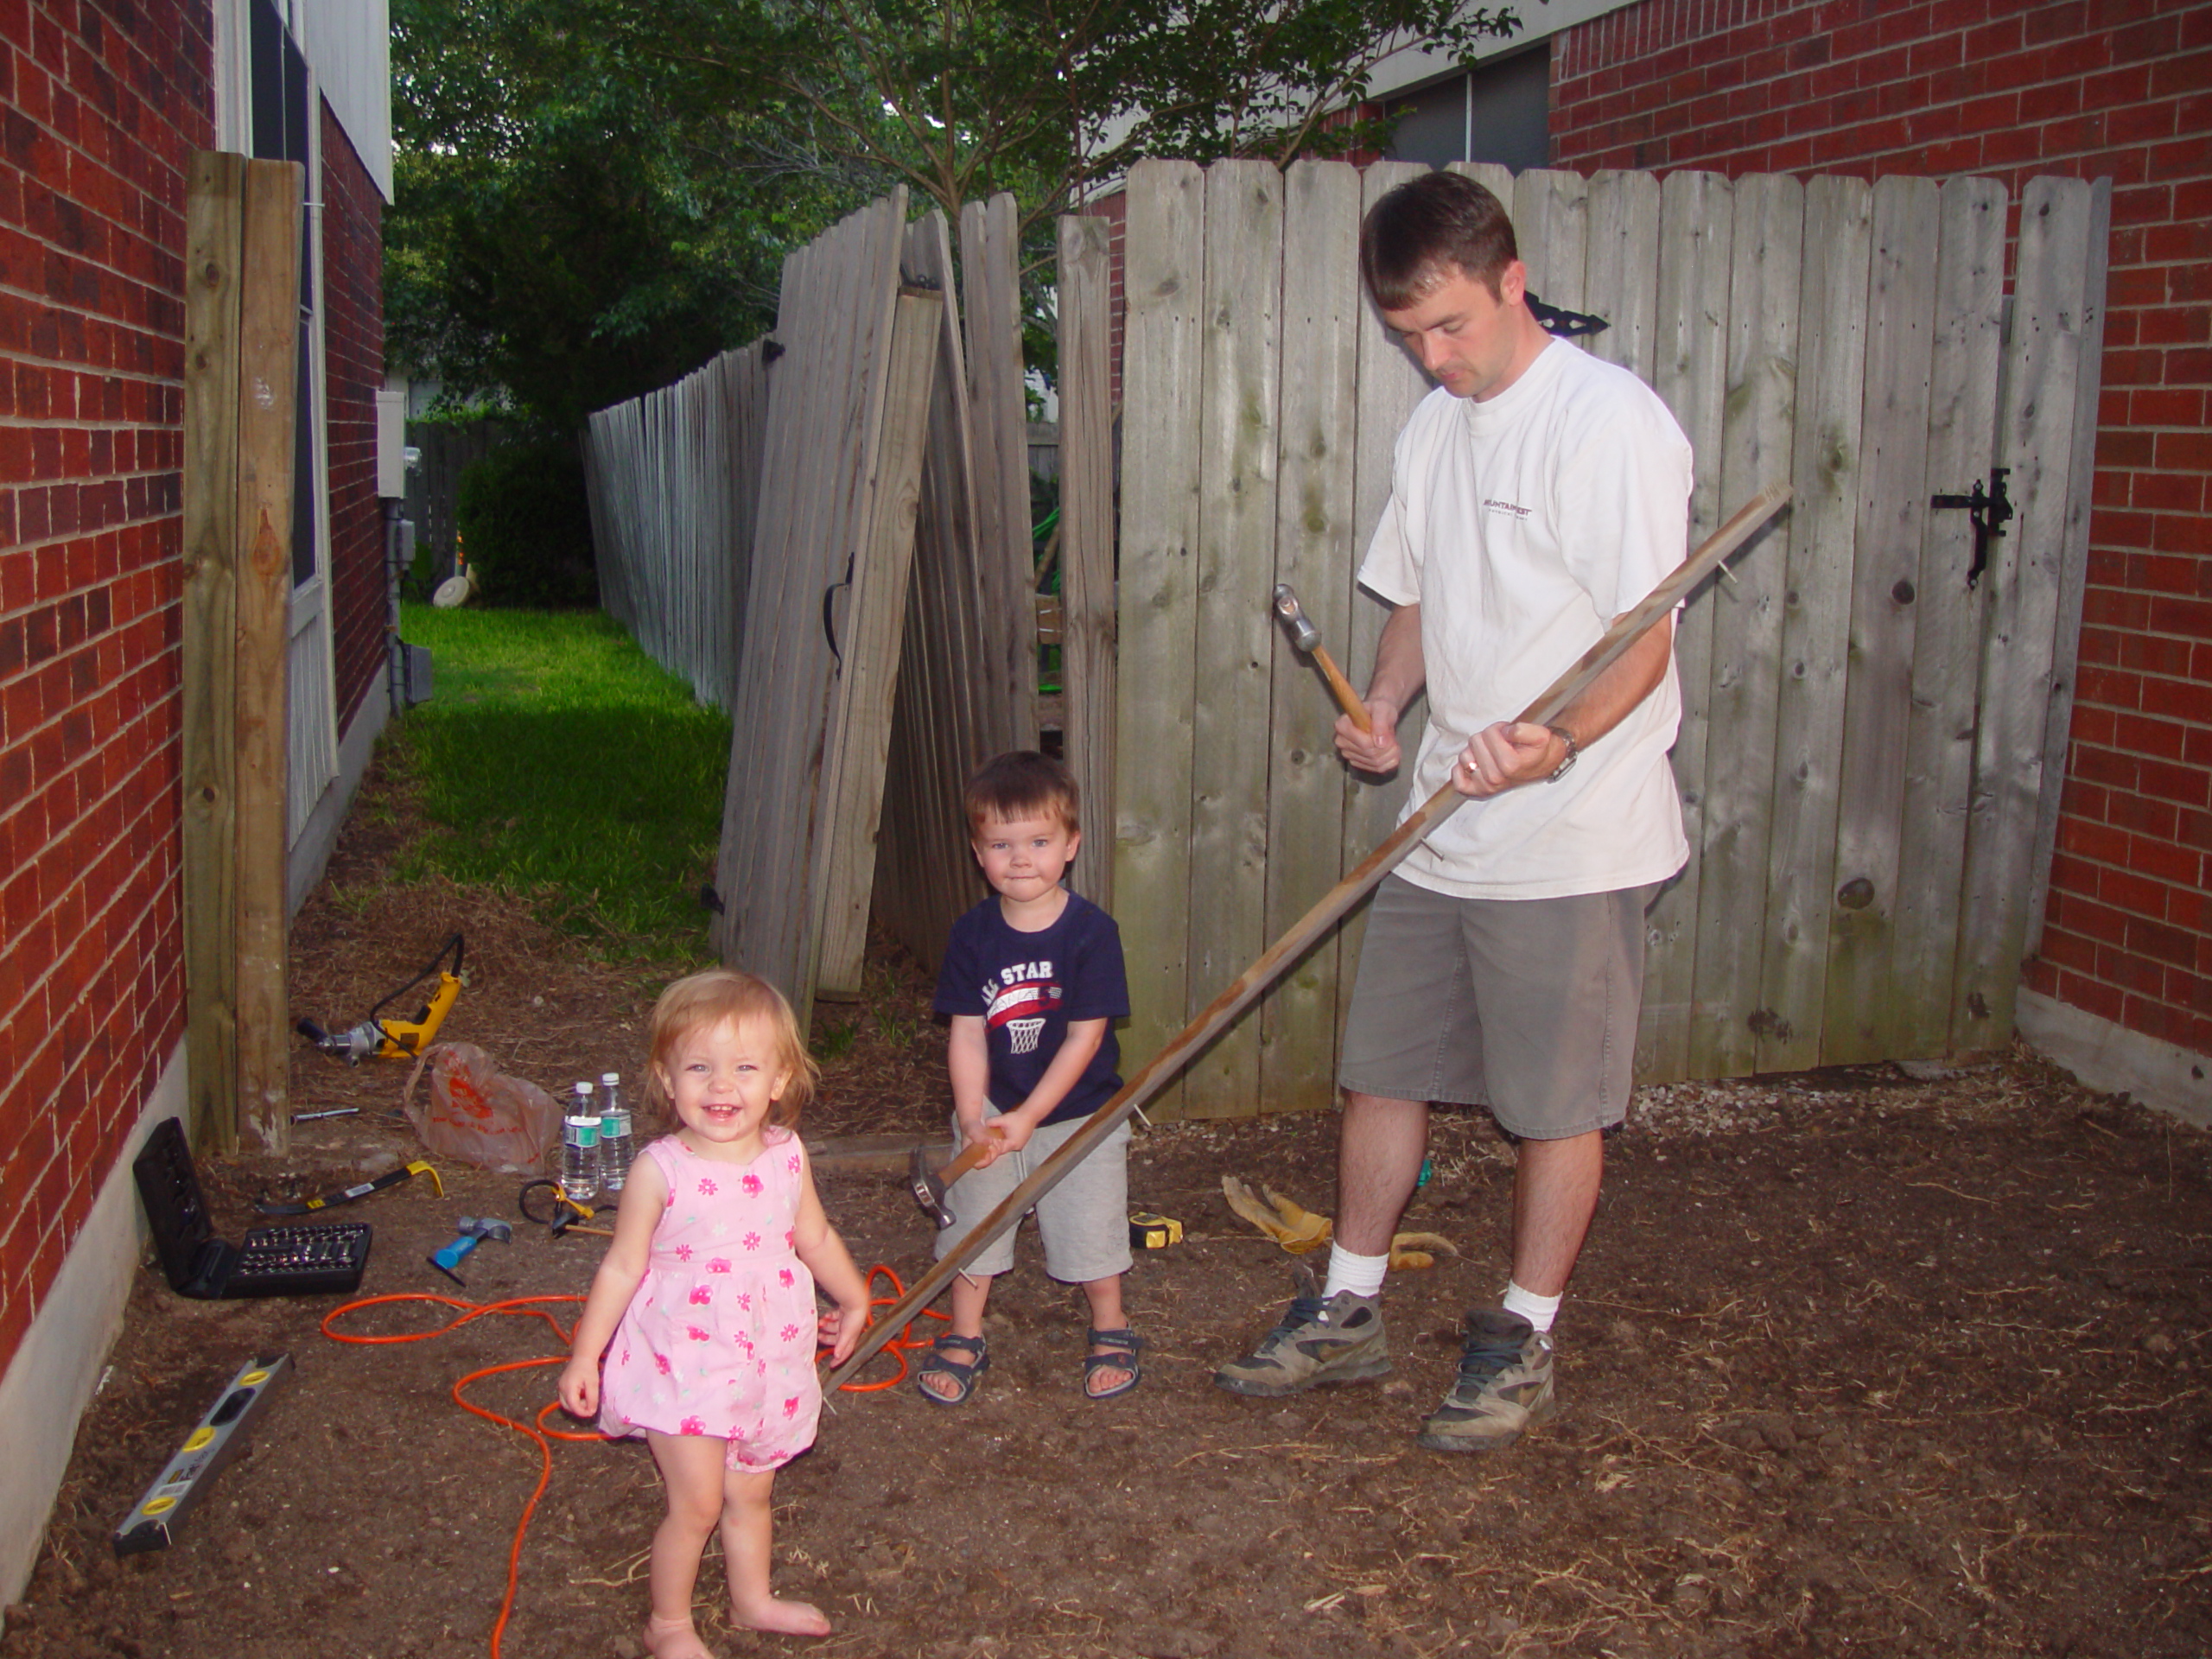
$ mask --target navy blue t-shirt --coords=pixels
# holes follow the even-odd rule
[[[1070,893],[1061,915],[1048,929],[1020,932],[1005,923],[997,895],[987,898],[956,922],[943,961],[933,1006],[937,1014],[984,1019],[988,1057],[988,1099],[1001,1112],[1018,1108],[1040,1080],[1065,1038],[1070,1020],[1126,1018],[1130,1007],[1118,928],[1110,915],[1078,895]],[[1099,1049],[1081,1077],[1045,1121],[1047,1124],[1088,1116],[1119,1090],[1118,1043],[1109,1022]]]

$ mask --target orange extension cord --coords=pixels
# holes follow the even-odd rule
[[[505,1592],[491,1636],[490,1659],[500,1659],[501,1646],[518,1592],[520,1560],[526,1532],[537,1507],[550,1485],[552,1473],[551,1440],[597,1441],[609,1438],[596,1430],[580,1432],[546,1427],[547,1417],[563,1409],[557,1399],[539,1409],[534,1422],[524,1423],[470,1401],[464,1391],[480,1380],[512,1371],[567,1363],[573,1327],[564,1328],[543,1305],[583,1302],[584,1296],[571,1294],[547,1294],[480,1304],[432,1293],[397,1293],[358,1300],[334,1308],[321,1322],[322,1333],[334,1341],[365,1345],[428,1341],[489,1314],[542,1319],[559,1340],[563,1352],[491,1365],[462,1376],[452,1385],[452,1397],[462,1408],[499,1427],[526,1435],[537,1444],[541,1459],[540,1475],[518,1522],[509,1557]],[[343,1333],[333,1327],[346,1315],[382,1304],[422,1302],[464,1310],[442,1326],[425,1332],[368,1336]],[[897,1356],[899,1369],[892,1377],[874,1382],[842,1384],[839,1392],[874,1392],[897,1386],[908,1374],[907,1351],[926,1349],[930,1344],[914,1338],[912,1321],[881,1350]],[[893,1287],[888,1296],[871,1295],[870,1308],[895,1304],[906,1293],[896,1273],[880,1263],[870,1269],[867,1279],[871,1291],[879,1274]],[[944,1319],[949,1316],[925,1309],[921,1317]]]

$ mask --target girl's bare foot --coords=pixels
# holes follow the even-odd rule
[[[645,1634],[645,1645],[655,1659],[715,1659],[698,1636],[690,1618],[666,1618],[655,1615],[650,1618]]]
[[[780,1599],[771,1596],[754,1603],[732,1598],[732,1621],[740,1627],[768,1632],[808,1636],[829,1635],[833,1626],[819,1609],[808,1603]]]

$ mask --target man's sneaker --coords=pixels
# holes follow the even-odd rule
[[[1467,1314],[1466,1334],[1455,1384],[1440,1408],[1424,1421],[1418,1443],[1424,1447],[1447,1452],[1484,1451],[1507,1448],[1527,1428],[1551,1420],[1558,1410],[1553,1376],[1553,1346],[1548,1336],[1537,1333],[1524,1318],[1491,1308]]]
[[[1287,1395],[1319,1385],[1354,1382],[1380,1376],[1391,1370],[1379,1299],[1341,1291],[1324,1300],[1311,1268],[1302,1266],[1298,1270],[1299,1289],[1283,1318],[1249,1356],[1220,1368],[1214,1379],[1217,1387],[1238,1395],[1265,1397]]]

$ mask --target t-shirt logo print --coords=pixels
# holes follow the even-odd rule
[[[1005,1029],[1013,1054],[1027,1054],[1036,1051],[1046,1021],[1045,1014],[1059,1004],[1064,992],[1060,986],[1046,982],[1026,981],[998,991],[990,997],[986,1019],[989,1026]]]

